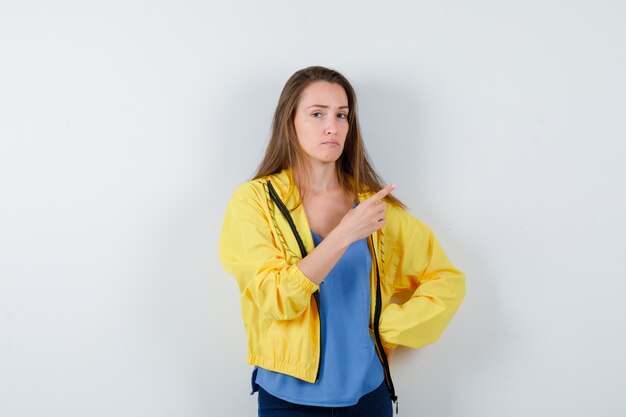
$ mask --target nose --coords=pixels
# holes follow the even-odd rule
[[[336,123],[333,118],[333,120],[331,120],[326,128],[326,134],[336,134],[337,132]]]

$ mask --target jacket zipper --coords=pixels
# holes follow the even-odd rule
[[[307,251],[294,223],[289,211],[280,198],[273,187],[269,179],[267,183],[270,195],[272,199],[277,205],[279,209],[288,222],[297,242],[301,253],[302,259],[307,255]],[[321,325],[321,313],[320,292],[318,288],[313,295],[317,306],[318,314],[318,324],[319,322],[318,332],[320,343],[318,361],[318,365],[316,373],[315,382],[318,382],[321,365],[322,340]]]
[[[380,276],[379,273],[378,264],[374,248],[372,236],[370,235],[368,238],[371,244],[372,252],[374,256],[376,272],[376,294],[374,318],[374,332],[377,348],[377,352],[383,365],[385,380],[389,391],[390,397],[396,407],[396,414],[398,414],[398,397],[397,397],[391,376],[389,364],[383,347],[379,329],[379,323],[382,309]]]

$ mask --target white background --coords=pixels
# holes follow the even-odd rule
[[[408,204],[410,211],[432,227],[453,263],[466,273],[468,290],[464,304],[438,343],[416,350],[398,350],[391,361],[402,416],[626,416],[625,223],[626,7],[619,1],[451,1],[447,2],[281,1],[68,1],[42,2],[1,0],[0,7],[0,415],[4,417],[96,417],[105,416],[188,417],[256,415],[256,396],[249,396],[251,366],[245,364],[246,345],[235,281],[222,270],[218,257],[218,239],[226,202],[237,185],[249,179],[263,155],[278,94],[291,73],[308,65],[325,65],[343,72],[356,88],[366,145],[378,171],[389,182],[398,182],[396,195]]]

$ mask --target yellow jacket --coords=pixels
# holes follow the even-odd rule
[[[278,173],[244,183],[237,187],[228,204],[220,237],[220,260],[225,270],[237,280],[241,298],[241,308],[248,345],[247,363],[293,376],[312,383],[316,381],[320,355],[320,323],[316,299],[319,286],[307,278],[295,263],[315,248],[303,206],[296,204],[299,195],[291,169],[287,168]],[[367,238],[372,253],[370,330],[385,370],[388,387],[391,382],[384,348],[391,349],[399,345],[415,348],[434,342],[438,339],[457,310],[465,294],[465,275],[453,266],[444,253],[431,229],[404,209],[388,204],[385,225]],[[302,251],[287,219],[270,193],[272,188],[287,208],[304,246]],[[401,304],[391,303],[391,295],[402,293],[409,299]],[[360,193],[359,202],[369,197],[374,193]]]

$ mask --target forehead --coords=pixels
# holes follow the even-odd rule
[[[348,106],[348,100],[346,92],[340,84],[323,81],[317,81],[308,85],[302,92],[300,103],[301,106],[308,106],[314,104],[340,106]]]

